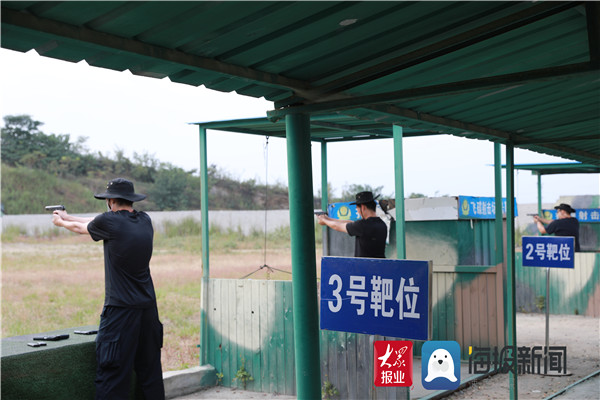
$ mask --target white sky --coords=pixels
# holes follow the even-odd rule
[[[266,112],[274,107],[271,102],[231,93],[224,93],[152,78],[134,76],[129,71],[119,72],[89,66],[84,62],[75,64],[39,56],[33,51],[25,54],[0,48],[1,116],[24,114],[44,123],[40,130],[47,134],[69,134],[73,142],[80,136],[88,138],[86,145],[90,151],[113,155],[118,148],[132,160],[133,153],[148,154],[162,162],[167,162],[186,170],[199,169],[199,151],[198,128],[190,123],[266,116]],[[404,139],[405,195],[420,193],[430,196],[453,195],[494,196],[493,143],[446,136]],[[328,179],[338,196],[345,185],[368,184],[374,187],[383,186],[384,195],[394,194],[393,152],[391,139],[328,144]],[[208,131],[208,163],[216,165],[237,179],[253,179],[265,183],[265,137]],[[543,177],[542,197],[544,203],[556,203],[560,196],[600,194],[600,174],[573,174]],[[287,171],[285,139],[270,138],[268,150],[268,183],[287,183]],[[537,178],[527,171],[516,172],[515,190],[518,203],[537,203]],[[569,162],[563,159],[517,149],[515,153],[515,163]],[[316,194],[320,187],[320,145],[313,145],[313,182]],[[502,145],[502,158],[504,163],[504,149]]]

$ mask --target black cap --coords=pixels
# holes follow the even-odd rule
[[[146,198],[146,195],[140,194],[136,194],[134,191],[134,186],[132,182],[128,180],[121,178],[117,178],[108,182],[107,189],[105,193],[95,194],[94,197],[98,199],[119,198],[134,202],[142,200]]]
[[[553,207],[558,210],[563,210],[570,214],[574,213],[577,211],[570,206],[570,205],[564,203],[558,204],[560,205]]]
[[[351,202],[350,205],[358,205],[368,203],[373,201],[377,199],[379,196],[373,197],[373,193],[370,191],[364,191],[357,194],[356,195],[356,200],[355,202]]]

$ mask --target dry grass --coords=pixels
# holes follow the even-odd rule
[[[98,324],[104,297],[103,244],[93,242],[89,238],[75,235],[62,235],[54,238],[34,238],[20,237],[2,242],[2,337],[7,337],[44,332],[72,327]],[[202,270],[199,237],[186,237],[178,241],[159,237],[155,241],[155,251],[150,265],[156,290],[160,317],[165,327],[165,337],[163,351],[163,370],[167,371],[187,368],[198,364],[198,352],[200,316],[200,295]],[[211,249],[211,278],[239,278],[258,269],[265,262],[263,250],[250,240],[246,242],[242,239],[221,249]],[[288,243],[269,250],[266,263],[278,269],[291,271],[291,257]],[[291,279],[291,274],[277,271],[269,274],[264,269],[252,275],[252,279]]]

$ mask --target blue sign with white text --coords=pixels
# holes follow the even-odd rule
[[[321,288],[320,321],[321,329],[349,332],[372,334],[418,340],[428,340],[430,332],[430,283],[431,267],[428,261],[333,257],[323,257],[321,264]]]
[[[577,209],[575,213],[575,218],[577,218],[579,222],[594,223],[600,223],[600,209]],[[557,220],[557,210],[554,209],[550,210],[543,209],[542,214],[543,218],[551,220]]]
[[[495,197],[484,197],[458,196],[459,208],[459,219],[495,219]],[[506,198],[502,198],[502,211],[504,215],[506,212]],[[514,200],[515,210],[515,217],[518,216],[518,210],[516,200]]]
[[[543,267],[566,268],[574,268],[574,237],[542,236],[523,236],[522,241],[522,249],[523,253],[522,260],[523,267]]]

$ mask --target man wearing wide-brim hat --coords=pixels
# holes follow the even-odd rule
[[[105,192],[93,195],[98,199],[106,200],[108,211],[93,218],[71,216],[64,211],[54,211],[53,224],[76,233],[88,235],[95,241],[103,240],[105,265],[105,300],[96,343],[97,370],[96,375],[96,399],[130,399],[131,374],[134,370],[146,399],[165,399],[161,362],[161,352],[163,337],[163,327],[159,319],[155,292],[149,267],[153,246],[153,229],[150,217],[144,212],[138,212],[133,207],[133,203],[145,199],[146,195],[135,193],[132,181],[121,178],[109,181]]]
[[[318,220],[319,224],[327,226],[334,230],[348,234],[355,237],[355,257],[380,258],[385,258],[385,249],[387,234],[387,226],[376,213],[376,198],[371,191],[366,191],[356,194],[356,201],[349,204],[355,205],[358,213],[361,218],[357,221],[343,220],[333,219],[326,215],[319,215]]]
[[[560,236],[575,237],[575,251],[580,251],[579,236],[579,223],[577,219],[571,215],[577,211],[568,204],[562,203],[554,207],[557,211],[557,220],[550,220],[537,216],[533,216],[540,234],[553,234],[556,236]]]

